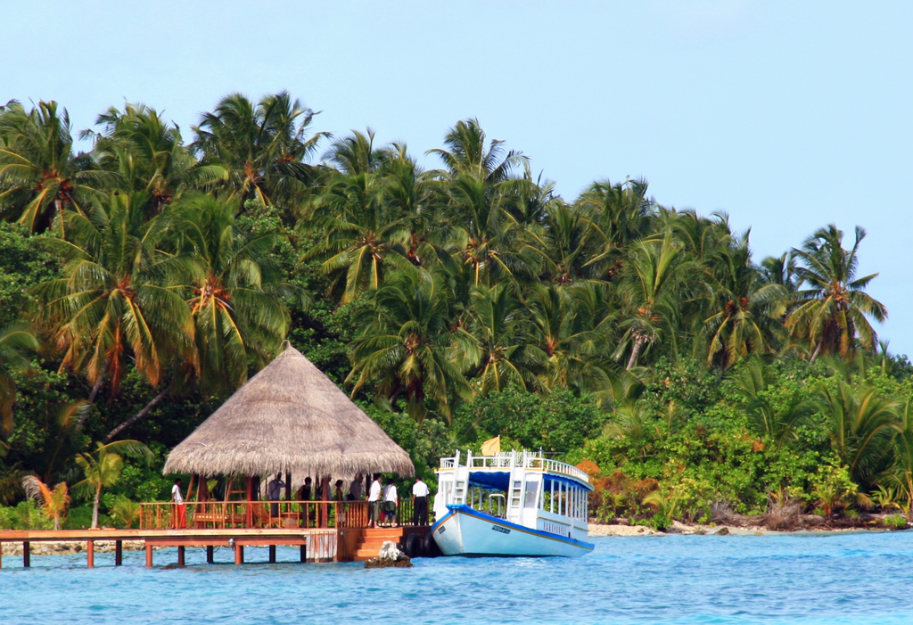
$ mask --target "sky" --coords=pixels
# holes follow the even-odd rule
[[[318,112],[311,127],[338,135],[371,127],[380,143],[403,140],[425,168],[439,165],[425,150],[442,146],[443,135],[460,119],[477,118],[488,135],[529,156],[533,172],[556,182],[558,192],[570,201],[593,180],[645,178],[657,203],[704,214],[726,211],[735,230],[750,230],[756,260],[797,247],[818,228],[833,222],[848,234],[844,246],[850,248],[856,224],[869,231],[860,248],[860,275],[879,272],[868,291],[889,308],[889,322],[875,328],[893,352],[913,355],[913,291],[905,288],[913,250],[907,234],[910,202],[907,184],[913,172],[913,37],[913,2],[703,0],[414,2],[172,1],[132,2],[48,0],[38,12],[29,2],[8,3],[0,28],[7,60],[0,67],[0,101],[56,100],[68,109],[75,131],[92,127],[97,113],[127,101],[147,103],[178,124],[189,142],[200,115],[229,93],[241,92],[254,99],[284,89]]]

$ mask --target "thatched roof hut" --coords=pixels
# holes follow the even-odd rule
[[[296,349],[290,346],[239,389],[188,437],[170,452],[163,473],[189,473],[210,477],[221,475],[267,476],[280,471],[298,476],[350,476],[388,471],[403,476],[414,476],[414,467],[408,454],[391,440],[376,423],[361,410],[327,377]]]

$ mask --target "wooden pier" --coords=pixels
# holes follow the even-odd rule
[[[245,528],[215,529],[158,529],[30,531],[0,531],[0,547],[5,543],[21,543],[23,547],[23,567],[29,567],[31,563],[31,542],[86,542],[87,567],[95,567],[95,542],[115,542],[115,566],[122,565],[123,541],[140,541],[144,543],[147,568],[154,565],[154,548],[176,547],[178,551],[176,564],[183,567],[187,548],[206,548],[207,562],[213,563],[214,547],[233,549],[235,565],[245,563],[244,550],[247,546],[269,547],[268,563],[276,562],[276,546],[299,546],[301,562],[348,562],[365,560],[377,555],[383,542],[389,540],[401,543],[409,533],[426,534],[429,527],[371,528],[346,528],[249,529]],[[0,568],[2,568],[2,550],[0,550]]]

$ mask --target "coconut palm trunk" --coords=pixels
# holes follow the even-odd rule
[[[647,341],[647,337],[639,332],[636,336],[630,357],[626,366],[626,370],[631,370],[636,366],[640,353]]]

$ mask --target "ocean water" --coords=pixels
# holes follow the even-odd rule
[[[267,549],[245,549],[246,565],[234,566],[229,549],[216,550],[216,564],[207,566],[203,549],[187,549],[187,568],[165,567],[176,560],[176,550],[156,551],[156,569],[145,569],[143,552],[124,552],[124,567],[113,568],[113,554],[96,554],[96,569],[85,568],[85,556],[33,556],[31,569],[21,569],[21,558],[6,556],[0,574],[0,624],[83,623],[87,624],[204,623],[239,624],[334,623],[803,623],[913,623],[913,532],[773,536],[674,536],[595,539],[595,552],[578,559],[417,559],[413,569],[365,570],[361,564],[299,564],[297,548],[278,548],[279,564],[266,565]]]

